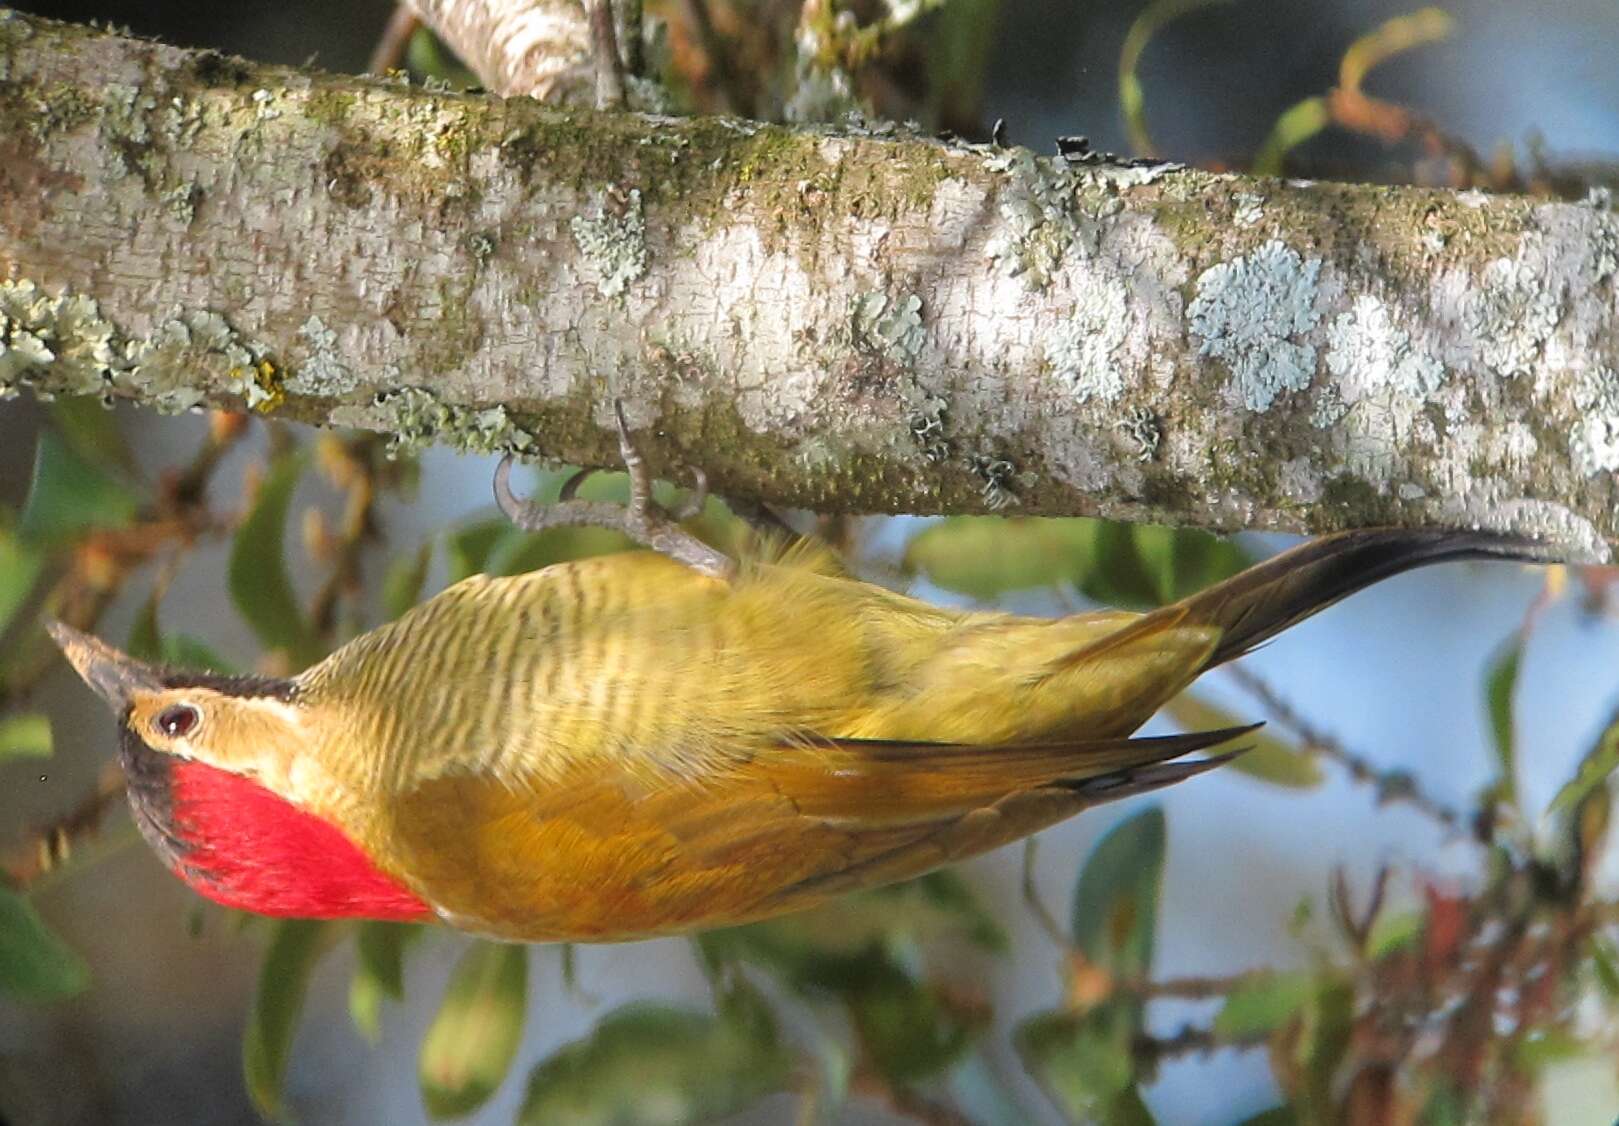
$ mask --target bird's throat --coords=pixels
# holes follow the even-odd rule
[[[329,822],[292,804],[250,778],[193,761],[173,758],[141,747],[143,783],[132,770],[130,795],[140,829],[175,872],[199,894],[230,907],[267,915],[307,918],[351,917],[390,920],[421,920],[432,912],[400,882],[379,869],[351,839]]]

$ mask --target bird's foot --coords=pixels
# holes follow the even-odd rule
[[[511,491],[509,479],[513,458],[508,454],[496,469],[493,494],[500,509],[517,526],[529,532],[553,527],[587,525],[615,529],[641,544],[701,572],[728,581],[735,576],[736,566],[732,559],[682,529],[679,522],[700,513],[707,499],[707,476],[699,469],[694,469],[695,490],[673,512],[664,508],[652,497],[652,477],[629,433],[620,402],[615,401],[614,410],[621,455],[631,486],[628,506],[576,499],[577,488],[595,469],[580,469],[563,484],[557,504],[536,504],[519,500]]]

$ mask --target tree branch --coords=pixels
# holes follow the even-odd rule
[[[583,0],[403,0],[422,20],[447,42],[493,93],[505,96],[529,96],[555,104],[592,105],[596,79],[591,53],[591,32]]]
[[[1513,526],[1567,543],[1570,553],[1601,557],[1619,534],[1618,217],[1598,206],[1427,190],[1250,179],[1161,165],[1129,166],[934,141],[894,131],[792,130],[732,120],[597,114],[256,65],[11,14],[0,23],[0,268],[0,386],[109,393],[168,408],[240,403],[302,421],[382,430],[407,446],[437,441],[584,463],[613,463],[611,399],[619,396],[655,468],[700,463],[720,493],[825,511],[1092,514],[1214,527],[1300,530],[1381,523]]]

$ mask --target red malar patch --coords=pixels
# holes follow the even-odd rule
[[[359,918],[402,921],[422,919],[432,914],[426,905],[396,880],[378,869],[340,829],[292,804],[248,778],[200,763],[175,761],[172,778],[173,828],[185,845],[174,870],[195,891],[223,905],[267,915],[306,918]]]

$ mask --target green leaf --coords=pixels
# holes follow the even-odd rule
[[[1366,939],[1366,955],[1374,961],[1387,956],[1414,943],[1422,934],[1426,924],[1426,913],[1420,910],[1396,910],[1385,908],[1376,917]]]
[[[1274,125],[1270,134],[1262,144],[1252,163],[1251,173],[1261,176],[1278,176],[1282,174],[1286,155],[1290,150],[1323,130],[1331,122],[1331,113],[1325,98],[1311,97],[1298,102],[1280,115]]]
[[[28,500],[16,532],[28,544],[52,546],[64,543],[90,530],[128,527],[138,510],[138,500],[130,489],[97,466],[79,456],[54,430],[45,430],[39,438]]]
[[[1325,779],[1316,755],[1299,749],[1263,728],[1243,736],[1237,745],[1249,748],[1235,758],[1225,767],[1278,786],[1295,789],[1309,789],[1320,785]],[[1167,703],[1162,711],[1183,731],[1191,732],[1238,726],[1246,722],[1227,710],[1191,693],[1184,693]]]
[[[268,1119],[285,1118],[282,1092],[291,1044],[304,1003],[309,980],[321,956],[330,948],[330,923],[315,920],[285,919],[274,922],[249,1017],[243,1044],[243,1065],[246,1088],[257,1110]]]
[[[959,516],[932,523],[910,538],[901,564],[909,573],[920,573],[944,589],[987,600],[1011,591],[1051,587],[1073,581],[1088,570],[1092,520],[978,516]]]
[[[1515,752],[1514,697],[1524,645],[1524,637],[1521,631],[1515,631],[1498,649],[1492,657],[1485,676],[1485,692],[1491,732],[1499,769],[1498,795],[1511,804],[1517,803]]]
[[[993,953],[1006,950],[1007,940],[1003,930],[956,873],[943,871],[904,883],[845,896],[825,906],[784,918],[706,932],[698,937],[698,946],[711,967],[740,959],[769,970],[795,991],[845,993],[861,988],[869,968],[888,951],[925,947],[949,941],[964,941]]]
[[[1557,813],[1574,807],[1605,782],[1619,765],[1619,719],[1615,719],[1600,735],[1596,744],[1583,758],[1574,777],[1559,790],[1548,808],[1548,813]]]
[[[188,634],[167,634],[162,639],[161,658],[164,663],[181,668],[230,674],[237,671],[235,666],[221,657],[206,643]]]
[[[0,634],[4,633],[15,615],[31,594],[45,561],[44,553],[25,543],[10,526],[0,525]]]
[[[87,461],[118,470],[129,471],[136,465],[118,425],[116,415],[95,395],[58,397],[50,404],[49,411],[54,426],[76,453]]]
[[[470,70],[424,25],[417,29],[408,42],[405,61],[410,70],[422,76],[446,82],[455,89],[462,90],[480,86],[481,80]]]
[[[127,654],[139,660],[149,662],[162,661],[162,638],[157,615],[159,598],[155,592],[142,605],[133,622],[125,647]]]
[[[1213,1023],[1213,1031],[1222,1039],[1238,1041],[1262,1036],[1284,1025],[1295,1017],[1316,992],[1316,977],[1307,971],[1258,974],[1242,982],[1226,998]]]
[[[737,1112],[786,1084],[793,1060],[782,1046],[769,1010],[751,989],[734,992],[718,1016],[655,1003],[633,1003],[607,1014],[588,1037],[568,1044],[532,1070],[518,1126],[671,1126],[710,1123]]]
[[[999,40],[996,30],[1002,0],[951,0],[937,11],[927,29],[926,43],[922,53],[928,76],[925,83],[927,110],[922,119],[958,129],[961,123],[981,121],[983,80],[990,56]]]
[[[530,534],[518,534],[504,538],[495,545],[485,566],[490,574],[513,575],[526,573],[557,563],[624,551],[637,546],[628,537],[609,529],[590,527],[563,527]]]
[[[1518,1069],[1532,1075],[1547,1067],[1586,1055],[1592,1051],[1592,1046],[1570,1031],[1556,1028],[1532,1029],[1524,1038],[1516,1043],[1512,1050],[1512,1061]]]
[[[401,1000],[403,996],[403,959],[406,948],[421,932],[419,925],[367,920],[359,925],[356,940],[356,966],[349,993],[349,1007],[352,1020],[365,1038],[374,1044],[380,1039],[380,1012],[383,999]]]
[[[420,1051],[418,1072],[425,1109],[432,1118],[458,1117],[477,1109],[498,1089],[515,1057],[522,1035],[527,998],[527,947],[478,940],[467,950],[452,973],[441,1006],[426,1035]]]
[[[1088,598],[1113,606],[1136,609],[1150,609],[1160,604],[1161,579],[1143,559],[1139,550],[1136,531],[1131,525],[1108,520],[1092,520],[1085,522],[1089,533],[1089,551],[1082,556],[1082,569],[1076,572],[1076,585]],[[1146,536],[1150,541],[1154,534],[1149,532]]]
[[[236,671],[232,664],[221,657],[206,643],[188,634],[163,634],[158,621],[158,598],[156,593],[143,604],[134,621],[125,650],[136,659],[169,665],[179,668],[228,674]]]
[[[1155,150],[1147,129],[1144,105],[1144,88],[1138,76],[1140,58],[1151,39],[1162,27],[1189,12],[1223,0],[1153,0],[1142,8],[1127,32],[1120,50],[1118,100],[1134,155],[1144,157],[1154,155]]]
[[[1591,955],[1593,972],[1600,989],[1609,1001],[1619,1000],[1619,953],[1609,941],[1598,936],[1593,936],[1590,940],[1589,950]]]
[[[1345,981],[1330,978],[1317,980],[1317,987],[1303,1009],[1303,1030],[1296,1047],[1296,1058],[1302,1072],[1304,1089],[1293,1098],[1297,1105],[1316,1107],[1329,1106],[1336,1088],[1336,1076],[1350,1043],[1355,999],[1353,986]]]
[[[1070,1120],[1082,1122],[1111,1122],[1111,1108],[1126,1095],[1136,1080],[1136,1065],[1131,1050],[1133,1018],[1121,1002],[1107,1002],[1085,1013],[1053,1012],[1035,1015],[1022,1023],[1014,1032],[1013,1042],[1026,1069]]]
[[[1179,600],[1239,573],[1255,563],[1255,557],[1233,540],[1216,536],[1196,529],[1176,529],[1172,549],[1174,562],[1173,571],[1174,584],[1169,593],[1169,601]]]
[[[0,994],[20,1001],[41,1003],[65,999],[82,991],[89,983],[89,970],[81,958],[52,932],[25,898],[6,888],[0,886]]]
[[[463,525],[448,537],[446,543],[449,582],[453,584],[463,579],[486,570],[486,562],[494,548],[504,537],[521,535],[504,516]]]
[[[45,714],[30,713],[8,716],[0,716],[0,763],[13,758],[43,758],[52,754],[52,730],[49,718]]]
[[[1073,898],[1071,925],[1075,945],[1091,963],[1114,976],[1134,980],[1147,978],[1152,966],[1157,910],[1161,889],[1166,847],[1165,819],[1160,807],[1150,806],[1119,823],[1097,844],[1082,868]]]
[[[875,1068],[891,1081],[904,1086],[941,1073],[964,1057],[985,1022],[965,1016],[947,1003],[936,987],[916,981],[888,959],[874,958],[867,961],[862,981],[847,992],[846,1001],[860,1042]]]
[[[1132,526],[1137,570],[1151,583],[1154,604],[1169,603],[1185,597],[1239,572],[1254,563],[1252,556],[1234,542],[1198,530],[1144,524]],[[1141,597],[1146,591],[1132,589],[1133,597]]]
[[[1136,981],[1150,978],[1166,845],[1165,821],[1161,809],[1149,806],[1118,824],[1097,844],[1082,868],[1074,894],[1071,923],[1075,947],[1091,965],[1115,978]],[[1132,996],[1120,995],[1080,1013],[1061,1011],[1037,1015],[1019,1026],[1014,1039],[1027,1068],[1069,1117],[1084,1121],[1130,1119],[1132,1103],[1127,1093],[1138,1079],[1133,1043],[1142,1030],[1143,1002]]]
[[[384,577],[381,597],[383,612],[388,620],[396,619],[413,607],[420,599],[432,558],[434,542],[427,540],[415,552],[398,556],[390,564]]]
[[[301,450],[279,457],[262,483],[252,509],[236,533],[228,565],[228,588],[236,609],[266,648],[286,651],[297,665],[311,664],[321,656],[320,644],[309,628],[288,575],[284,552],[284,532],[291,500],[307,462]]]

